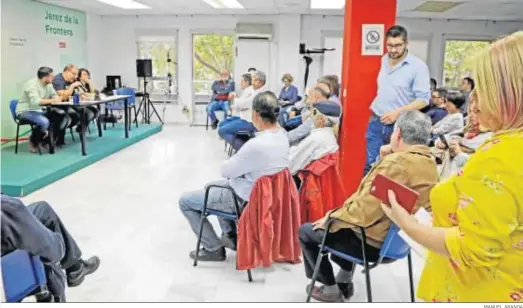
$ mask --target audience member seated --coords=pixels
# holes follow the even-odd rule
[[[53,86],[57,93],[61,98],[63,102],[67,102],[74,94],[78,87],[82,85],[80,81],[77,81],[78,74],[78,70],[76,66],[72,64],[67,64],[64,69],[63,72],[55,76],[53,80]],[[61,106],[60,108],[64,110],[70,118],[70,122],[69,127],[74,127],[79,123],[80,117],[77,111],[73,107],[69,106]],[[58,131],[56,136],[57,140],[57,145],[60,146],[65,144],[65,129],[61,129],[63,130]]]
[[[222,165],[221,174],[226,179],[211,184],[229,185],[235,192],[239,199],[248,202],[254,183],[262,176],[275,174],[289,167],[289,143],[284,131],[277,125],[278,104],[276,95],[269,91],[256,94],[253,103],[252,121],[258,132],[255,138],[250,139],[239,151]],[[221,240],[216,234],[210,222],[205,218],[201,220],[201,212],[203,208],[205,196],[205,189],[192,192],[184,193],[179,200],[180,209],[189,222],[190,226],[197,236],[201,222],[203,223],[202,248],[199,253],[198,261],[223,261],[227,258],[224,246],[235,250],[237,238],[234,222],[219,217],[220,224],[223,234]],[[214,209],[232,213],[235,211],[234,204],[234,198],[228,190],[216,189],[211,189],[208,196],[208,207]],[[195,258],[195,250],[189,254],[191,258]]]
[[[230,104],[230,94],[235,91],[235,87],[234,82],[230,77],[229,71],[224,70],[220,75],[220,79],[215,81],[212,85],[212,89],[213,93],[210,104],[207,109],[208,115],[212,123],[212,128],[215,129],[218,127],[219,120],[217,118],[215,112],[221,110],[224,112],[224,120],[228,117],[229,108]]]
[[[235,93],[230,94],[233,99],[234,97],[233,110],[233,116],[228,118],[219,124],[218,134],[222,138],[236,150],[238,150],[249,138],[245,136],[241,136],[235,140],[235,134],[241,131],[250,133],[250,134],[254,133],[256,129],[252,122],[252,112],[253,100],[256,95],[266,90],[265,84],[266,82],[265,72],[257,71],[252,74],[245,74],[242,76],[241,87],[242,91],[239,97],[237,99]]]
[[[49,204],[45,202],[36,202],[26,207],[19,199],[1,195],[1,252],[2,256],[18,249],[29,251],[30,255],[39,256],[44,264],[49,292],[49,296],[44,298],[40,297],[37,301],[48,302],[52,301],[65,302],[65,282],[69,288],[79,286],[84,280],[86,276],[93,273],[98,269],[100,262],[99,257],[92,257],[87,260],[80,259],[82,254],[78,246],[58,216]]]
[[[462,81],[460,87],[461,92],[462,92],[465,97],[466,101],[465,103],[460,109],[461,112],[466,115],[469,108],[468,109],[469,99],[470,94],[475,88],[475,82],[472,78],[468,77],[464,77]]]
[[[327,223],[331,219],[335,219],[326,239],[326,245],[332,248],[362,259],[362,238],[358,226],[365,228],[367,240],[365,249],[367,260],[374,263],[379,257],[379,251],[390,226],[391,222],[382,210],[381,201],[371,195],[372,183],[377,174],[381,174],[416,191],[419,195],[416,208],[429,206],[429,193],[438,180],[438,176],[435,163],[426,144],[430,136],[430,118],[418,111],[406,111],[397,119],[391,139],[391,144],[386,146],[381,152],[385,154],[373,167],[363,180],[358,189],[346,202],[343,206],[328,213],[323,219],[316,222],[302,225],[299,232],[300,242],[303,252],[306,277],[311,278],[319,252],[319,246],[322,241]],[[332,265],[327,258],[322,258],[319,270],[318,281],[322,283],[322,287],[314,287],[311,297],[324,302],[342,302],[344,297],[349,299],[354,293],[352,281],[354,270],[354,263],[331,255],[331,259],[341,267],[337,276],[334,275]]]
[[[290,148],[290,170],[292,175],[296,175],[301,170],[307,166],[312,162],[330,153],[334,153],[338,151],[338,145],[336,136],[339,123],[339,118],[341,114],[341,106],[337,103],[329,101],[314,103],[311,118],[313,123],[313,127],[309,135],[300,142]]]
[[[458,130],[462,130],[464,126],[464,119],[463,115],[460,111],[460,109],[465,103],[465,97],[460,93],[448,93],[445,102],[445,108],[448,113],[445,117],[434,125],[431,130],[433,137],[450,133]]]
[[[428,110],[424,111],[431,119],[432,125],[434,125],[439,122],[448,115],[448,111],[445,107],[445,103],[447,96],[447,90],[443,89],[437,89],[432,92],[432,96],[431,103],[428,107]]]
[[[298,90],[292,83],[293,81],[293,77],[289,74],[284,74],[282,78],[282,82],[284,83],[284,87],[282,88],[280,93],[279,96],[279,103],[284,106],[287,105],[291,105],[295,104],[298,100]]]
[[[36,153],[38,146],[42,143],[43,139],[47,136],[50,123],[49,118],[59,128],[65,127],[68,123],[64,112],[60,112],[60,110],[49,110],[45,115],[42,109],[43,106],[61,102],[60,98],[56,93],[52,85],[52,82],[54,77],[52,68],[47,67],[40,67],[37,73],[37,77],[33,78],[26,82],[23,88],[23,92],[17,106],[17,119],[35,124],[29,140],[29,148],[32,153]]]
[[[298,117],[302,112],[303,110],[307,110],[308,104],[308,97],[310,93],[311,89],[305,89],[305,95],[300,102],[296,102],[293,106],[286,106],[280,109],[280,113],[278,121],[282,127],[289,131],[297,127],[302,124],[302,118]],[[317,79],[317,84],[321,83],[327,85],[329,95],[328,100],[332,101],[339,102],[339,90],[338,77],[335,75],[327,75]]]
[[[463,137],[456,135],[446,137],[450,147],[450,156],[452,160],[450,162],[450,174],[455,174],[459,169],[463,168],[470,156],[472,154],[486,141],[494,134],[479,124],[478,117],[477,98],[475,98],[475,92],[473,92],[469,106],[468,118],[468,122],[463,131]],[[442,151],[447,150],[446,146],[439,138],[435,143],[436,148]]]
[[[313,125],[312,119],[310,117],[311,108],[313,103],[319,102],[323,102],[327,101],[330,96],[329,87],[327,84],[319,83],[311,90],[307,99],[307,107],[303,109],[303,110],[300,116],[296,116],[287,121],[285,128],[287,131],[297,124],[297,127],[293,129],[288,132],[288,137],[290,145],[294,145],[302,140],[309,135]]]
[[[331,94],[329,98],[329,100],[340,104],[339,97],[340,92],[339,94],[340,89],[339,78],[337,75],[325,75],[318,80],[318,83],[324,83],[328,85],[329,85],[329,90]]]
[[[95,89],[90,79],[90,72],[84,68],[79,69],[78,77],[77,81],[78,81],[82,84],[77,88],[79,93],[82,97],[82,99],[93,99],[94,95]],[[97,117],[99,113],[99,109],[95,106],[87,106],[85,109],[85,123],[87,124]]]

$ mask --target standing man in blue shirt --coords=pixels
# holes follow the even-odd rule
[[[427,65],[419,58],[408,52],[408,32],[403,26],[395,25],[386,32],[386,40],[387,54],[383,56],[377,82],[378,86],[377,94],[370,108],[372,113],[366,135],[367,145],[365,175],[369,172],[379,153],[381,146],[389,143],[395,122],[403,111],[419,110],[428,105],[430,98],[430,77]]]

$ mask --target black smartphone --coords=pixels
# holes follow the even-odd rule
[[[447,141],[447,140],[444,135],[439,135],[439,138],[441,142],[445,145],[446,149],[449,149],[450,147],[448,142]]]

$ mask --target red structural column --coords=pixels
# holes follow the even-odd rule
[[[377,76],[379,72],[381,60],[381,55],[362,55],[363,25],[370,24],[383,24],[385,30],[395,24],[397,0],[346,0],[344,20],[344,36],[341,87],[342,88],[341,101],[343,105],[343,113],[340,134],[340,169],[348,193],[354,193],[362,179],[366,155],[366,143],[365,136],[370,115],[369,107],[376,94],[377,88]],[[386,41],[382,37],[383,45]],[[385,53],[385,46],[382,47]]]

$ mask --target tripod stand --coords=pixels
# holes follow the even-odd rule
[[[153,111],[156,115],[161,124],[163,125],[164,123],[157,111],[154,105],[151,101],[149,95],[147,91],[147,82],[146,77],[142,77],[144,78],[144,91],[143,96],[136,114],[139,114],[142,107],[143,105],[143,114],[142,121],[148,124],[150,124],[150,120],[152,116],[152,114],[150,110],[152,108]]]

